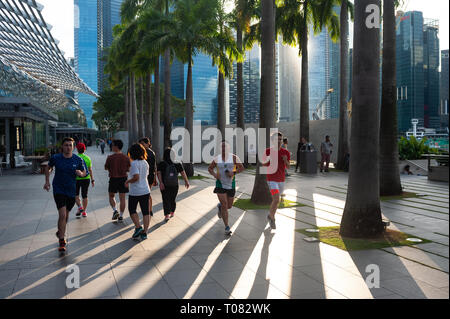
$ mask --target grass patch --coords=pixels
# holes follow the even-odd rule
[[[255,210],[262,209],[266,210],[270,209],[270,205],[257,205],[252,203],[250,199],[238,199],[234,202],[233,206],[234,206],[243,210]],[[300,203],[288,200],[284,200],[284,201],[280,203],[279,208],[287,208],[304,206],[306,206]]]
[[[388,229],[382,234],[380,236],[372,238],[358,239],[341,237],[339,233],[340,226],[336,226],[332,227],[319,227],[319,233],[312,233],[308,232],[304,229],[298,229],[296,231],[309,237],[316,237],[322,242],[347,251],[376,249],[401,246],[408,246],[427,243],[431,243],[433,241],[428,240],[412,235],[401,232]],[[406,238],[418,238],[422,239],[422,243],[416,243],[407,241]]]
[[[199,175],[195,175],[197,176],[188,177],[188,180],[195,180],[210,179],[210,178],[205,176]],[[183,178],[182,176],[178,176],[178,179],[182,180]]]
[[[415,193],[411,192],[403,192],[402,195],[386,196],[381,196],[380,199],[381,201],[398,200],[409,198],[420,198],[424,196],[422,195],[420,195],[420,196]]]

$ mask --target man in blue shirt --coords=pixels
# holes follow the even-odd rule
[[[58,230],[56,234],[59,240],[59,251],[66,251],[66,242],[64,238],[70,210],[74,207],[76,194],[76,176],[85,177],[87,173],[84,162],[79,156],[73,154],[74,144],[74,140],[71,138],[64,138],[62,144],[62,153],[56,154],[52,156],[47,167],[45,169],[45,182],[44,189],[48,191],[50,190],[50,186],[49,177],[51,168],[55,167],[55,176],[52,183],[54,199],[59,213],[58,226]]]

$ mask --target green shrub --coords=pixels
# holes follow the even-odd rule
[[[426,143],[428,139],[424,138],[419,141],[414,137],[410,137],[410,140],[402,136],[398,144],[399,150],[399,154],[400,160],[414,160],[421,159],[422,154],[427,154],[432,153],[437,154],[439,150],[431,149]]]

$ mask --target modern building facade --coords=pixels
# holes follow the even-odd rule
[[[325,96],[328,90],[333,89],[333,92],[328,97],[324,103],[323,108],[323,119],[331,119],[339,117],[339,83],[340,55],[339,42],[332,41],[327,29],[325,29],[319,34],[313,36],[313,31],[311,27],[310,33],[309,48],[308,56],[309,60],[309,100],[310,116],[312,120],[312,115],[316,108]]]
[[[245,123],[259,123],[260,97],[260,81],[261,77],[260,70],[260,48],[258,45],[254,45],[252,49],[246,52],[246,57],[243,63],[243,77],[244,99],[244,108],[245,106],[244,119]],[[237,64],[233,62],[233,69],[234,77],[229,80],[229,102],[230,124],[236,124],[237,122]]]
[[[68,98],[64,95],[64,91],[73,91],[96,96],[95,92],[79,78],[62,54],[50,32],[51,27],[47,25],[41,14],[42,6],[33,1],[26,2],[17,0],[13,0],[6,2],[0,1],[0,159],[12,167],[21,155],[32,155],[37,148],[46,147],[57,141],[52,138],[51,129],[58,119],[56,112],[68,108],[70,103]]]
[[[439,26],[437,20],[424,20],[422,12],[417,11],[405,12],[398,11],[397,16],[397,95],[398,119],[399,133],[406,133],[411,127],[411,119],[419,119],[418,127],[435,128],[440,128],[439,109],[439,36]]]
[[[84,81],[96,92],[101,92],[107,84],[107,79],[103,71],[105,63],[102,59],[105,53],[105,49],[111,45],[113,38],[112,31],[114,26],[120,23],[120,6],[124,0],[74,0],[75,10],[74,9],[75,21],[74,25],[75,57],[75,70]],[[93,111],[92,106],[96,99],[92,97],[81,94],[75,96],[86,115],[89,127],[93,127],[94,123],[91,119]]]
[[[448,129],[449,125],[449,107],[448,103],[449,99],[449,50],[442,50],[441,53],[441,62],[440,85],[440,123],[441,129]]]
[[[439,22],[436,20],[424,20],[424,75],[425,79],[424,96],[424,126],[428,128],[440,129],[440,123],[439,108],[440,104],[440,96],[439,92],[440,90],[439,71],[440,59],[439,36],[438,38],[439,30]]]

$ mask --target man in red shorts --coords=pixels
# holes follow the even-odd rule
[[[275,218],[275,214],[279,204],[281,195],[284,191],[285,175],[285,168],[290,169],[290,152],[281,147],[283,143],[283,134],[279,132],[273,134],[271,137],[271,147],[265,150],[265,156],[262,161],[264,166],[269,166],[272,162],[272,164],[276,163],[276,169],[274,173],[270,174],[270,172],[266,176],[268,184],[272,197],[272,201],[269,214],[267,217],[272,229],[276,229]]]

